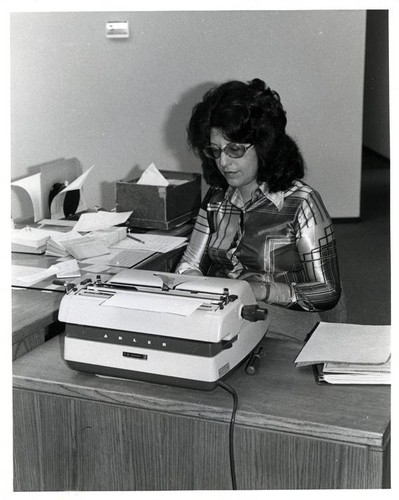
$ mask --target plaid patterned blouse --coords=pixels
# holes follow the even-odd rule
[[[309,311],[321,311],[330,309],[336,305],[340,296],[340,282],[335,239],[331,220],[318,192],[301,181],[296,181],[290,189],[284,192],[269,193],[265,184],[259,186],[248,203],[244,205],[239,190],[231,187],[225,192],[220,188],[210,188],[204,199],[188,246],[175,272],[181,274],[199,270],[203,275],[208,275],[262,282],[269,290],[266,302],[294,309]]]

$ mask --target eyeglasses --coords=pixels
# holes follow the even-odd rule
[[[253,144],[246,146],[242,144],[230,143],[225,146],[224,148],[220,148],[216,146],[212,146],[212,145],[205,147],[202,151],[205,156],[212,159],[217,159],[221,157],[222,152],[228,156],[232,158],[241,158],[246,154],[247,150],[251,148]]]

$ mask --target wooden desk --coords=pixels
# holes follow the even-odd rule
[[[40,290],[18,289],[12,289],[12,350],[13,360],[26,353],[44,342],[46,334],[50,325],[57,321],[59,305],[63,295],[62,293],[45,292]]]
[[[228,440],[232,403],[231,395],[219,387],[213,392],[203,392],[140,382],[101,378],[69,369],[63,361],[63,338],[59,335],[14,361],[14,470],[16,491],[231,489]],[[317,385],[310,368],[295,368],[292,363],[302,344],[269,338],[265,340],[260,369],[254,377],[246,375],[242,366],[227,382],[236,389],[239,400],[235,432],[235,452],[238,489],[278,489],[379,488],[389,486],[390,408],[390,387]]]

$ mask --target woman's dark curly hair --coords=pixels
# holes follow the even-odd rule
[[[266,182],[270,191],[274,192],[288,189],[296,179],[301,179],[304,175],[304,161],[295,141],[285,133],[285,129],[287,121],[285,111],[281,103],[278,93],[267,87],[264,81],[257,78],[246,83],[238,81],[229,81],[211,89],[204,95],[203,100],[194,107],[187,129],[188,135],[188,143],[201,160],[205,180],[209,185],[227,188],[227,182],[219,171],[215,161],[206,157],[202,150],[209,145],[211,128],[218,128],[226,139],[232,142],[253,144],[257,153],[258,163],[258,182]]]

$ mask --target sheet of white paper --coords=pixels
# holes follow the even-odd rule
[[[151,163],[146,169],[141,176],[137,182],[137,184],[149,185],[156,186],[168,186],[169,184],[168,180],[162,175],[156,167],[154,163]]]
[[[35,222],[43,218],[44,216],[42,205],[41,189],[41,185],[40,180],[41,175],[42,174],[38,173],[31,176],[26,177],[12,182],[11,186],[17,187],[23,189],[27,193],[30,198],[32,202],[34,213],[34,220]]]
[[[56,274],[56,269],[52,266],[48,269],[26,266],[12,265],[12,285],[18,285],[29,286],[40,281],[49,277]]]
[[[143,261],[153,255],[153,252],[147,251],[143,251],[127,250],[131,253],[128,264],[126,257],[122,260],[126,263],[118,262],[118,255],[122,252],[124,252],[124,250],[112,248],[108,248],[109,254],[88,258],[80,262],[84,265],[94,265],[108,267],[131,267]]]
[[[119,248],[118,254],[114,255],[116,256],[110,260],[110,265],[114,267],[132,268],[138,264],[142,263],[155,253],[151,251],[135,250],[120,250]]]
[[[60,262],[59,262],[53,266],[55,268],[57,277],[60,278],[72,277],[76,277],[81,275],[80,270],[78,263],[75,259],[69,259],[71,260],[67,260]]]
[[[377,377],[374,375],[351,375],[347,376],[339,375],[333,375],[327,374],[322,376],[324,381],[334,384],[354,384],[358,385],[362,384],[371,385],[391,385],[391,374],[381,375]]]
[[[328,362],[355,363],[383,363],[387,361],[390,355],[391,350],[390,341],[390,333],[391,329],[390,325],[364,325],[337,323],[331,323],[321,322],[316,329],[294,362],[298,366]]]
[[[51,206],[51,216],[54,220],[58,220],[62,219],[65,215],[64,210],[64,203],[67,192],[64,190],[54,197]],[[76,209],[75,213],[86,211],[87,207],[82,196],[82,192],[81,190],[79,199],[79,203]]]
[[[108,265],[104,265],[100,263],[99,264],[95,264],[87,266],[84,267],[85,272],[93,273],[95,274],[105,272],[110,272],[110,268]]]
[[[84,209],[85,205],[83,200],[82,191],[83,185],[94,166],[93,165],[85,172],[67,186],[54,197],[52,201],[50,210],[51,214],[51,218],[55,219],[59,219],[64,217],[64,203],[65,197],[67,192],[74,190],[80,190],[80,197],[79,204],[77,210],[78,212]]]
[[[78,221],[74,227],[72,231],[87,232],[102,229],[109,227],[114,226],[125,223],[132,213],[132,211],[126,212],[113,212],[99,211],[94,213],[84,213],[80,216]]]
[[[150,250],[154,252],[165,253],[174,249],[179,248],[187,243],[187,237],[182,237],[170,236],[142,233],[128,233],[132,236],[141,241],[137,241],[128,236],[127,238],[113,245],[113,248],[133,249],[142,250]]]
[[[77,221],[67,220],[47,219],[43,219],[39,221],[39,222],[41,226],[51,226],[70,227],[74,227]]]
[[[148,311],[155,313],[166,313],[184,316],[188,316],[194,312],[201,304],[201,301],[188,298],[171,298],[166,296],[160,295],[155,296],[151,294],[143,294],[139,292],[129,293],[130,294],[121,292],[116,294],[111,298],[102,303],[101,306],[106,306]]]
[[[120,251],[120,249],[113,249],[109,247],[108,248],[109,253],[97,256],[90,257],[83,260],[81,262],[82,265],[102,265],[107,266],[111,265],[109,263],[111,259],[117,255]]]
[[[62,190],[61,192],[67,192],[73,190],[81,189],[89,174],[92,170],[94,168],[94,164],[86,171]]]
[[[69,232],[55,232],[51,235],[51,239],[55,242],[57,243],[61,243],[65,241],[71,241],[80,239],[85,237],[78,233],[71,231],[67,231]]]

